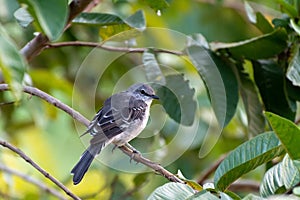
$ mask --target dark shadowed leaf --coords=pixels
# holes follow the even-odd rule
[[[272,61],[267,60],[267,61],[262,60],[258,62],[253,62],[254,75],[255,81],[259,89],[263,102],[265,106],[266,110],[280,115],[285,117],[289,119],[294,119],[295,115],[295,111],[292,106],[295,102],[288,99],[284,86],[285,86],[284,82],[285,78],[283,70],[278,64]]]
[[[260,103],[258,92],[253,82],[250,78],[248,73],[244,71],[244,69],[242,65],[241,64],[238,68],[238,73],[240,84],[240,92],[243,102],[247,116],[248,126],[247,125],[248,131],[248,133],[252,136],[258,135],[259,134],[263,132],[265,125],[265,119],[263,115],[263,107],[261,101]]]
[[[285,30],[285,29],[280,28],[278,29],[273,31],[273,32],[249,39],[244,41],[233,43],[211,43],[212,50],[227,49],[236,57],[243,57],[247,59],[260,59],[272,57],[281,52],[286,48],[287,44],[287,34]]]
[[[289,189],[299,183],[300,179],[300,174],[297,168],[289,157],[287,154],[282,161],[268,170],[265,174],[262,182],[260,186],[260,193],[263,197],[267,197],[276,193],[277,190],[283,187],[286,189]]]
[[[193,64],[204,81],[208,90],[210,97],[212,106],[219,123],[221,127],[225,127],[229,122],[235,113],[236,108],[238,100],[238,86],[236,78],[232,71],[230,67],[227,63],[211,52],[199,46],[189,46],[186,50]]]
[[[195,90],[190,88],[188,80],[187,82],[182,75],[170,75],[166,77],[166,86],[159,86],[156,93],[160,97],[160,101],[168,114],[171,118],[177,122],[188,126],[193,124],[196,109],[197,105],[195,99],[194,101],[194,96]]]
[[[300,129],[291,121],[275,114],[268,112],[265,113],[265,114],[272,127],[272,128],[280,140],[283,146],[286,150],[290,157],[291,158],[295,160],[300,158],[299,143],[300,145]]]
[[[214,181],[216,188],[222,191],[224,191],[230,184],[243,175],[263,164],[282,154],[284,150],[280,144],[279,140],[273,132],[268,132],[261,134],[246,142],[239,146],[230,153],[222,162],[217,169],[215,174]]]
[[[24,3],[28,5],[30,14],[34,17],[35,21],[37,21],[44,32],[49,38],[51,41],[58,39],[62,33],[65,27],[68,17],[68,0],[53,0],[49,1],[43,0],[19,0],[20,3]]]

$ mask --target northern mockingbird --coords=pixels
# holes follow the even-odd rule
[[[81,135],[89,133],[94,137],[90,141],[90,146],[85,150],[80,159],[71,172],[73,175],[73,182],[76,186],[81,181],[85,173],[86,173],[94,158],[107,144],[111,143],[118,147],[125,145],[131,149],[135,153],[139,152],[127,143],[137,136],[146,126],[149,116],[149,111],[151,103],[153,99],[158,99],[153,89],[149,85],[138,83],[140,84],[134,84],[125,91],[113,95],[106,100],[102,108],[98,111],[96,115],[90,123],[86,132]]]

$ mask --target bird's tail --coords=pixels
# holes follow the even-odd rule
[[[100,153],[100,152],[103,148],[105,145],[105,143],[99,144],[93,144],[89,146],[87,150],[86,149],[80,158],[79,162],[75,165],[71,172],[72,175],[73,173],[73,184],[75,185],[81,182],[82,179],[85,174],[90,166],[95,156]]]

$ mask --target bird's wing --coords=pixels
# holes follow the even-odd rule
[[[134,97],[129,97],[122,94],[117,94],[118,101],[112,102],[116,95],[113,96],[106,101],[102,109],[99,111],[91,122],[87,132],[89,132],[93,137],[90,142],[92,144],[103,142],[108,140],[123,132],[129,126],[131,122],[137,119],[142,120],[146,110],[147,105],[144,101],[135,99]]]

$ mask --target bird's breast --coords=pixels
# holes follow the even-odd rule
[[[148,106],[143,114],[143,117],[136,118],[135,120],[131,121],[129,125],[126,127],[122,133],[115,136],[112,142],[114,144],[118,146],[121,146],[130,141],[139,135],[143,130],[146,126],[148,121],[149,115],[149,108]]]

